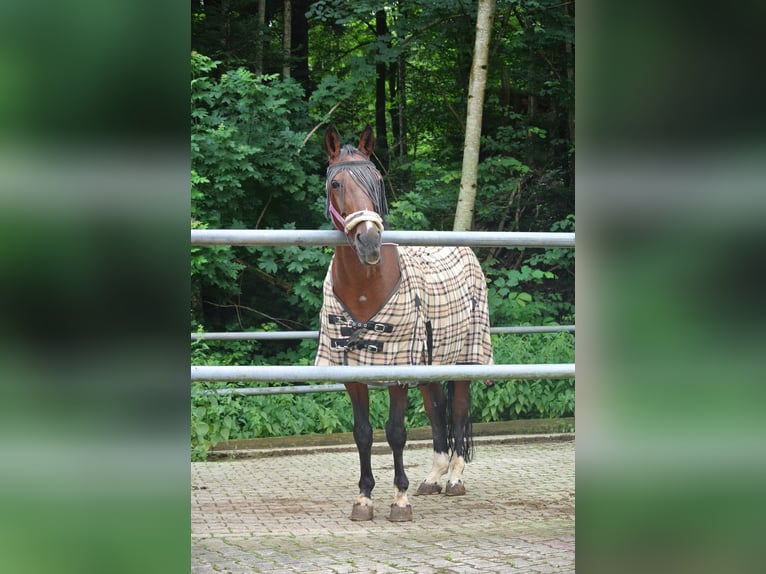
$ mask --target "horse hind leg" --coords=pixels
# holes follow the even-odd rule
[[[466,491],[462,476],[466,463],[464,457],[455,453],[454,452],[450,462],[449,474],[445,491],[446,496],[458,496],[466,494]]]
[[[466,463],[470,460],[472,452],[472,444],[470,410],[470,381],[456,381],[449,384],[449,394],[448,401],[450,405],[450,441],[452,445],[452,455],[450,459],[449,472],[445,492],[446,496],[455,496],[464,495],[466,491],[462,478]]]
[[[449,463],[446,420],[446,398],[440,383],[430,383],[419,386],[423,399],[425,410],[431,425],[433,442],[433,461],[431,470],[424,480],[419,485],[416,495],[440,494],[442,490],[441,477],[448,471]]]

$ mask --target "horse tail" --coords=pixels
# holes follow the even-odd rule
[[[459,449],[456,440],[454,415],[455,386],[452,380],[447,383],[447,443],[450,454],[454,452],[462,450],[462,454],[466,463],[471,461],[474,449],[472,432],[471,411],[471,403],[470,392],[468,393],[467,404],[467,409],[465,413],[465,418],[457,423],[462,426],[461,448]]]

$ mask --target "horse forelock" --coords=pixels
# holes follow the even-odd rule
[[[342,171],[347,171],[372,202],[376,212],[383,217],[387,214],[388,209],[382,176],[373,162],[366,160],[357,160],[347,159],[355,155],[366,156],[354,146],[344,145],[338,155],[338,161],[327,168],[326,183],[326,216],[330,218],[329,208],[330,204],[331,183],[336,175]],[[341,189],[341,197],[345,197],[345,189]]]
[[[369,157],[358,149],[359,148],[349,144],[347,144],[342,146],[338,155],[338,159],[342,160],[354,155],[360,155],[365,157],[365,159],[369,159]]]

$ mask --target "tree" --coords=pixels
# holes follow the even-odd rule
[[[477,188],[477,180],[484,98],[487,77],[488,57],[495,7],[495,0],[479,0],[473,61],[470,74],[465,137],[465,142],[459,195],[455,214],[454,231],[465,231],[471,229]]]
[[[283,31],[283,49],[284,53],[283,57],[282,74],[283,79],[289,78],[291,74],[290,67],[291,43],[292,21],[292,0],[284,0]]]
[[[347,141],[352,141],[365,123],[375,123],[381,145],[386,138],[391,152],[383,164],[392,226],[402,229],[455,229],[461,179],[473,179],[478,194],[464,228],[516,231],[574,231],[574,100],[574,5],[560,0],[518,0],[496,3],[486,68],[474,65],[479,4],[453,0],[417,2],[366,0],[291,0],[290,78],[283,79],[285,0],[207,0],[193,3],[193,49],[221,63],[205,74],[215,96],[193,89],[198,124],[193,127],[195,209],[200,223],[212,227],[324,227],[321,180],[324,158],[311,131],[331,120]],[[242,321],[246,328],[261,328],[268,320],[237,311],[240,305],[262,310],[258,298],[267,297],[279,318],[291,324],[310,322],[313,311],[310,286],[321,279],[321,264],[297,260],[305,255],[297,249],[284,255],[276,249],[235,248],[219,252],[205,251],[209,267],[196,278],[205,300],[230,307],[203,305],[195,316],[207,329],[224,330]],[[570,252],[542,257],[539,251],[500,249],[477,249],[497,295],[496,317],[502,323],[560,320],[573,311],[573,260]],[[466,144],[467,126],[477,129],[472,155],[479,160],[471,176]],[[484,98],[473,96],[476,79],[470,80],[473,69],[485,72]],[[520,286],[514,291],[532,300],[503,298],[501,282]],[[251,79],[239,69],[264,74],[255,84],[256,101],[251,94]],[[469,108],[483,98],[480,121]],[[295,22],[305,22],[306,40]],[[198,105],[204,95],[211,103]]]
[[[527,0],[466,2],[462,0],[290,0],[291,17],[286,15],[285,0],[193,0],[192,5],[192,175],[192,228],[272,228],[331,229],[324,216],[324,169],[327,159],[314,135],[328,120],[336,124],[345,142],[355,141],[362,125],[375,122],[381,144],[385,138],[391,150],[383,164],[391,228],[441,230],[574,231],[574,0]],[[324,280],[332,249],[307,247],[195,246],[191,249],[191,327],[193,331],[316,330]],[[486,275],[491,318],[494,325],[569,323],[574,320],[574,251],[568,250],[477,248]],[[220,421],[220,410],[203,408],[213,399],[199,394],[195,408],[198,448],[225,432],[237,436],[342,430],[337,414],[349,411],[329,402],[340,393],[327,393],[327,406],[320,409],[318,397],[290,405],[290,410],[304,413],[298,428],[279,430],[260,406],[245,406],[250,399],[228,396],[227,401],[242,408],[222,420],[234,423],[231,429]],[[529,383],[518,393],[499,393],[516,386],[496,385],[473,396],[476,412],[489,419],[560,415],[574,411],[573,381],[546,384]],[[193,364],[311,364],[315,350],[314,340],[286,342],[198,341],[192,347]],[[496,339],[497,362],[571,362],[571,334],[541,339]],[[480,195],[469,200],[459,197],[465,187]],[[467,218],[455,217],[470,202]]]

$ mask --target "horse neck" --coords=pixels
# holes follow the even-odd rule
[[[400,272],[397,246],[390,244],[383,244],[381,248],[381,262],[374,266],[362,264],[353,248],[345,245],[336,247],[335,256],[332,267],[333,289],[336,294],[357,321],[369,321],[379,311],[398,284],[400,279]]]

